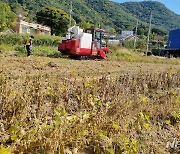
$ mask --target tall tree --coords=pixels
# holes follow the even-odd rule
[[[7,30],[11,28],[15,22],[16,18],[16,14],[13,12],[8,4],[0,2],[0,32]]]
[[[39,11],[36,15],[38,23],[49,26],[51,29],[51,33],[57,35],[63,34],[67,31],[69,23],[69,20],[70,18],[67,13],[60,9],[53,8],[49,7],[44,7],[43,9]]]
[[[10,6],[13,12],[17,14],[17,15],[21,14],[21,15],[26,17],[27,15],[29,10],[28,10],[23,6],[18,3],[14,3],[10,4]]]
[[[87,29],[85,28],[90,28],[94,25],[90,23],[85,21],[80,22],[78,25],[81,27],[79,28]]]

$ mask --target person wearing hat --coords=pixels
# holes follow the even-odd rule
[[[27,51],[27,56],[30,56],[32,52],[32,42],[34,38],[34,36],[30,36],[30,37],[26,42],[25,46]]]

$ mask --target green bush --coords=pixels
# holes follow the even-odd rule
[[[48,46],[56,46],[61,42],[61,38],[58,36],[54,36],[42,35],[38,35],[40,36],[35,36],[35,38],[33,42],[35,45]]]
[[[4,44],[19,45],[23,45],[25,43],[29,36],[27,35],[11,34],[4,34],[0,35],[0,44]],[[35,36],[35,38],[33,42],[33,45],[37,45],[52,46],[57,46],[61,41],[61,37],[55,36],[39,35],[40,36]]]
[[[127,41],[122,43],[123,47],[132,49],[133,47],[134,49],[134,41]]]
[[[32,48],[32,52],[31,55],[38,56],[50,57],[54,57],[58,58],[56,57],[61,57],[61,55],[59,51],[58,53],[57,47],[43,46],[36,46]],[[16,52],[17,50],[17,55],[20,56],[26,56],[27,54],[26,48],[22,45],[17,45],[15,48]]]
[[[25,47],[21,45],[19,45],[15,47],[15,50],[18,51],[18,55],[23,55],[27,54]]]
[[[139,40],[141,41],[137,41],[136,48],[138,49],[145,50],[146,48],[146,41],[144,40]]]
[[[33,50],[32,54],[36,56],[53,57],[60,57],[60,53],[57,49],[57,47],[53,47],[41,46],[37,46],[39,47],[34,47]]]
[[[4,44],[0,44],[0,51],[13,51],[15,47],[12,45]]]
[[[5,44],[18,45],[22,45],[28,37],[27,35],[12,34],[3,34],[1,35],[0,36],[0,44]]]
[[[136,43],[136,49],[139,49],[144,50],[146,47],[146,42],[142,40],[138,41]],[[123,47],[131,49],[135,48],[134,47],[134,41],[125,41],[127,42],[123,42]]]
[[[152,49],[152,54],[155,55],[159,56],[160,52],[162,49]]]

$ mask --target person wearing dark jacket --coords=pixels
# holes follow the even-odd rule
[[[34,38],[34,36],[30,36],[30,37],[26,42],[25,46],[27,51],[27,56],[30,56],[32,52],[32,42]]]

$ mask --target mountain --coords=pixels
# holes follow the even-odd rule
[[[165,5],[159,2],[153,1],[145,1],[141,2],[133,2],[117,3],[119,6],[127,12],[138,18],[140,20],[144,22],[148,22],[148,21],[150,17],[150,12],[152,12],[152,24],[163,27],[167,30],[175,29],[180,27],[180,15],[178,15],[173,12],[167,8],[166,7]]]
[[[82,21],[87,21],[91,23],[96,25],[100,25],[105,28],[114,28],[118,32],[125,29],[132,30],[135,28],[136,23],[138,19],[142,28],[147,32],[148,23],[147,25],[150,15],[150,11],[154,12],[153,13],[153,26],[154,31],[167,31],[174,28],[180,27],[180,16],[174,13],[168,9],[162,4],[158,2],[150,1],[138,2],[118,3],[107,0],[73,0],[73,12],[72,16],[76,21],[78,23]],[[35,16],[36,12],[40,10],[42,7],[47,6],[54,7],[62,9],[68,13],[70,6],[70,0],[0,0],[6,2],[7,2],[11,5],[18,4],[29,10],[28,16]]]
[[[73,12],[72,16],[76,21],[78,23],[85,20],[96,25],[102,25],[106,27],[112,27],[119,31],[126,28],[131,25],[135,25],[137,19],[130,14],[126,12],[120,7],[118,6],[114,3],[108,0],[74,0],[73,3]],[[49,6],[58,8],[62,9],[67,12],[69,12],[70,4],[70,0],[3,0],[6,2],[10,3],[10,4],[14,3],[18,3],[23,6],[24,6],[29,10],[31,10],[31,12],[36,12],[40,10],[41,8],[45,6]]]

